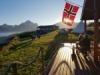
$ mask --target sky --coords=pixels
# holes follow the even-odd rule
[[[29,20],[35,23],[38,23],[40,25],[49,25],[54,24],[61,21],[62,20],[62,16],[65,3],[65,0],[4,0],[0,0],[0,25],[5,23],[10,25],[14,25],[19,24],[26,21],[27,20]],[[83,0],[69,0],[70,1],[75,4],[81,5],[82,7],[83,2]],[[76,20],[76,22],[80,20],[81,13],[82,9],[82,8],[81,6],[80,8],[77,15],[76,16],[75,22]],[[67,2],[68,0],[66,0]]]

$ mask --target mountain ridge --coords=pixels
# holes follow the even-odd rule
[[[21,32],[34,31],[37,29],[38,25],[37,23],[34,23],[28,20],[18,25],[10,25],[6,24],[0,25],[0,32]]]

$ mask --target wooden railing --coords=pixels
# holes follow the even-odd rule
[[[37,61],[37,60],[39,57],[39,55],[43,61],[44,57],[43,54],[43,49],[41,46],[40,48],[37,55],[36,54],[36,58],[35,56],[32,61],[30,63],[26,64],[23,63],[18,61],[15,61],[8,65],[7,69],[6,70],[3,74],[4,75],[8,75],[8,74],[12,68],[13,74],[14,75],[18,75],[18,70],[24,68],[25,68],[30,65],[36,61]],[[55,46],[57,47],[53,48],[53,51],[50,56],[50,59],[46,68],[44,68],[44,63],[42,60],[42,63],[43,73],[40,75],[48,75],[49,72],[51,68],[53,62],[58,51],[57,51],[62,45],[63,44],[55,43]],[[90,46],[91,48],[91,52],[94,57],[93,53],[94,55],[93,49],[94,51],[94,42],[92,41]],[[100,52],[100,43],[98,46]],[[98,58],[99,62],[100,60],[100,55]]]
[[[100,63],[100,42],[98,45],[98,59]]]
[[[97,50],[98,48],[97,52],[98,50],[97,54],[95,54],[97,57],[96,59],[98,59],[96,60],[100,62],[100,43],[98,43],[98,47]],[[91,48],[92,54],[94,58],[94,42],[94,41],[92,41],[90,46]]]
[[[50,56],[49,57],[50,61],[49,59],[47,66],[44,70],[42,75],[48,75],[49,72],[52,66],[53,62],[54,61],[56,56],[58,52],[58,49],[61,47],[63,47],[63,44],[55,43],[54,46],[55,44],[55,48],[53,48],[53,50]]]

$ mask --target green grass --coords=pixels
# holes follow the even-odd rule
[[[13,40],[12,42],[16,43],[14,45],[10,44],[4,47],[4,48],[0,53],[0,72],[3,72],[7,67],[5,67],[14,61],[19,61],[25,64],[26,64],[32,61],[32,58],[36,56],[39,50],[39,47],[43,47],[45,52],[45,54],[47,50],[50,42],[52,42],[57,34],[58,34],[58,31],[53,31],[55,32],[52,32],[41,37],[42,38],[37,38],[34,40],[30,40],[32,39],[24,41],[19,41]],[[42,73],[40,72],[41,70],[42,64],[40,60],[39,59],[31,65],[25,68],[25,70],[20,70],[18,71],[22,74],[20,75],[30,75],[30,71],[32,75],[39,75],[36,73]],[[1,75],[1,73],[0,74]]]
[[[43,47],[44,54],[43,52],[44,59],[42,61],[41,57],[36,59],[38,60],[37,61],[28,66],[27,66],[24,68],[18,70],[18,73],[21,75],[40,75],[43,70],[42,67],[42,65],[43,61],[45,65],[43,66],[46,67],[50,59],[49,57],[52,53],[56,46],[57,46],[56,43],[65,42],[75,42],[77,40],[77,36],[74,34],[63,35],[59,34],[59,31],[57,30],[42,36],[39,38],[34,39],[36,40],[30,40],[32,39],[21,41],[17,39],[16,41],[16,39],[12,40],[12,42],[4,47],[2,51],[0,53],[0,75],[2,75],[2,72],[4,72],[9,64],[13,62],[14,61],[19,61],[23,63],[23,64],[27,64],[31,62],[33,58],[35,58],[38,53],[38,52],[41,46],[42,47]],[[11,71],[9,75],[13,75],[11,73]],[[13,42],[13,46],[12,44]]]

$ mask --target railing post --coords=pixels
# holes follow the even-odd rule
[[[40,47],[40,54],[42,66],[41,68],[42,68],[41,72],[43,73],[44,69],[44,50],[43,52],[44,48],[42,47]]]
[[[17,63],[16,62],[12,63],[12,65],[13,75],[18,75],[17,68]]]
[[[0,46],[0,51],[2,51],[3,50],[3,46]]]

